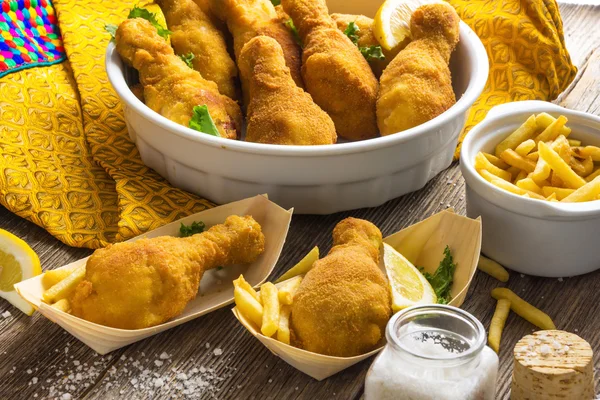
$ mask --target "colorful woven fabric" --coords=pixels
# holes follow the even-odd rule
[[[10,72],[27,68],[54,64],[63,61],[66,57],[62,45],[54,11],[50,0],[0,0],[0,77]]]
[[[555,0],[507,0],[499,1],[477,0],[447,0],[457,11],[460,16],[477,34],[486,48],[490,65],[490,73],[483,93],[471,108],[466,125],[460,137],[455,157],[458,158],[462,141],[467,133],[486,116],[487,112],[496,105],[513,101],[534,100],[553,100],[568,87],[576,75],[577,69],[572,63],[565,45],[561,16]]]

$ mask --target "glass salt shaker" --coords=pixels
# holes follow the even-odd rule
[[[495,399],[496,380],[498,369],[498,358],[495,352],[486,346],[486,333],[481,323],[470,314],[458,308],[445,305],[425,305],[408,308],[394,315],[387,324],[386,333],[387,344],[372,364],[366,378],[365,387],[365,400],[491,400]]]

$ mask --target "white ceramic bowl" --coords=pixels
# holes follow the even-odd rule
[[[463,143],[460,160],[462,173],[467,185],[467,213],[470,218],[482,216],[483,228],[482,253],[517,272],[546,277],[562,277],[584,274],[600,268],[600,201],[580,203],[560,203],[524,198],[493,186],[479,175],[474,167],[474,158],[478,151],[493,152],[496,145],[519,126],[532,114],[546,112],[556,117],[562,114],[568,118],[568,125],[572,130],[571,138],[582,140],[586,144],[600,146],[600,117],[563,108],[550,103],[538,101],[525,101],[505,104],[493,108],[484,120],[471,131]]]
[[[352,209],[377,206],[391,199],[421,188],[432,178],[450,165],[458,136],[464,125],[467,111],[483,90],[488,74],[488,59],[484,48],[478,37],[466,24],[461,22],[460,31],[460,42],[452,57],[451,66],[454,90],[458,100],[456,104],[440,116],[424,124],[398,134],[359,142],[307,147],[295,146],[269,145],[229,140],[200,133],[177,124],[154,112],[135,97],[128,87],[125,77],[125,68],[113,44],[109,45],[106,55],[106,69],[111,83],[122,101],[129,135],[136,143],[144,163],[158,172],[172,184],[221,204],[268,192],[270,199],[284,207],[294,207],[296,213],[325,214]],[[380,3],[363,0],[328,0],[331,12],[350,12],[373,16]]]

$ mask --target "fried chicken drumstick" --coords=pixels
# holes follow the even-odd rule
[[[193,0],[156,0],[163,12],[169,29],[172,32],[170,36],[171,43],[177,55],[184,55],[193,54],[192,64],[195,70],[199,71],[203,78],[215,82],[220,93],[236,100],[238,96],[236,87],[237,69],[235,64],[228,52],[225,37],[221,31],[215,27],[211,20]]]
[[[314,145],[335,143],[337,138],[334,125],[330,117],[313,102],[311,96],[296,86],[285,63],[284,54],[278,42],[268,36],[260,36],[252,39],[243,47],[238,62],[242,78],[247,82],[250,98],[247,113],[247,123],[246,140],[253,142],[292,145]]]
[[[459,25],[460,19],[453,7],[445,3],[423,5],[416,10],[411,17],[411,31],[413,39],[390,63],[381,76],[380,92],[377,107],[378,124],[382,135],[388,135],[411,128],[426,122],[443,113],[456,102],[451,82],[451,75],[448,65],[451,54],[459,40]]]
[[[161,324],[182,313],[187,303],[196,296],[201,278],[205,271],[220,266],[253,262],[264,251],[265,239],[260,226],[252,217],[229,216],[223,224],[215,225],[205,232],[185,238],[170,237],[166,236],[115,244],[94,252],[87,262],[85,279],[76,288],[71,301],[73,314],[89,321],[111,327],[126,329],[140,329]]]
[[[179,57],[175,55],[172,48],[163,38],[159,36],[155,27],[145,19],[136,18],[123,21],[117,30],[115,38],[117,51],[125,63],[134,67],[139,73],[140,81],[144,88],[144,97],[146,105],[158,113],[171,120],[184,126],[188,126],[195,106],[206,105],[217,129],[222,137],[233,139],[238,138],[241,131],[242,121],[242,115],[238,104],[230,98],[219,93],[217,85],[213,82],[206,80],[196,71],[189,68]]]
[[[329,114],[334,122],[338,136],[351,140],[358,140],[372,138],[378,135],[375,106],[378,92],[378,82],[369,65],[358,49],[346,35],[338,29],[336,24],[329,15],[325,0],[282,0],[281,3],[285,11],[292,18],[304,46],[302,58],[302,75],[306,89],[316,103]]]
[[[392,313],[390,291],[386,278],[378,265],[380,250],[382,243],[382,235],[378,228],[368,221],[352,218],[347,218],[338,223],[333,232],[333,247],[327,256],[315,262],[313,268],[307,273],[294,297],[291,316],[291,324],[297,346],[309,351],[332,356],[348,357],[363,354],[374,349],[383,337],[386,325]]]

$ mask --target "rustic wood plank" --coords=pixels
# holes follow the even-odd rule
[[[14,316],[0,320],[0,352],[3,361],[0,365],[0,398],[47,398],[53,385],[57,396],[67,391],[75,398],[91,398],[95,399],[126,398],[136,399],[182,397],[184,389],[177,389],[180,374],[186,374],[188,384],[197,385],[196,378],[201,377],[210,384],[210,389],[195,386],[194,393],[200,398],[236,399],[242,398],[259,399],[356,399],[361,397],[365,374],[373,359],[366,360],[322,382],[309,378],[275,357],[244,330],[233,317],[228,307],[102,357],[98,355],[54,324],[37,314],[30,318],[22,315],[5,301],[0,300],[0,313],[9,310]],[[452,205],[458,213],[465,213],[464,185],[458,165],[454,164],[418,192],[393,200],[378,208],[358,210],[326,216],[295,216],[280,260],[271,278],[277,277],[316,244],[326,251],[331,245],[331,230],[340,219],[350,215],[371,220],[379,226],[384,234],[390,234]],[[530,277],[512,273],[507,286],[551,315],[559,327],[579,334],[591,343],[596,355],[600,354],[600,322],[597,317],[600,306],[600,271],[580,277],[559,280]],[[561,5],[568,47],[575,63],[580,66],[588,59],[577,82],[561,100],[561,104],[571,108],[600,114],[598,71],[599,51],[591,52],[600,45],[600,35],[593,35],[600,13],[600,7]],[[44,269],[56,267],[88,255],[90,250],[69,248],[54,239],[42,229],[0,208],[0,226],[25,239],[40,256]],[[500,356],[499,399],[508,399],[512,366],[511,349],[519,339],[533,330],[533,326],[511,313],[503,338]],[[495,302],[488,294],[493,287],[504,285],[483,274],[477,274],[463,307],[489,326]],[[155,373],[164,380],[163,385],[155,386]],[[144,379],[145,369],[152,375]],[[78,382],[77,372],[84,373]],[[169,356],[161,360],[163,351]],[[142,382],[150,387],[140,388]]]

